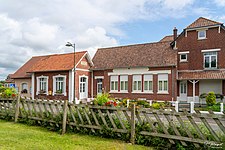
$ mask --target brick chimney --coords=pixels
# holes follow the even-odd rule
[[[173,31],[174,41],[177,37],[177,33],[178,29],[177,31],[176,27],[174,27]]]

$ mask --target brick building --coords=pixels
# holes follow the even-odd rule
[[[72,101],[76,99],[84,99],[90,97],[91,89],[89,88],[90,82],[90,72],[89,68],[94,65],[93,64],[87,51],[81,52],[75,52],[75,63],[74,60],[74,53],[64,54],[59,54],[43,56],[39,56],[33,57],[23,66],[18,70],[22,73],[27,75],[27,83],[29,83],[30,91],[29,89],[30,94],[29,96],[33,98],[31,99],[38,98],[55,99],[59,99]],[[17,88],[20,84],[16,84]],[[25,67],[26,69],[20,69]],[[15,76],[16,72],[14,75]]]
[[[96,95],[102,92],[102,89],[115,97],[122,98],[140,98],[156,100],[167,100],[192,101],[190,100],[198,101],[200,94],[209,92],[210,91],[225,95],[225,63],[224,59],[225,53],[225,32],[223,24],[215,21],[200,17],[186,28],[178,36],[176,27],[173,31],[173,35],[164,37],[163,39],[155,43],[150,43],[115,47],[98,49],[98,50],[93,59],[94,67],[92,67],[93,73],[93,94]]]

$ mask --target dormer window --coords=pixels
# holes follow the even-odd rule
[[[198,31],[198,39],[202,40],[200,39],[206,39],[206,30],[202,30]]]

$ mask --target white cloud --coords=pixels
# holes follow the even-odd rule
[[[214,3],[218,6],[225,6],[225,0],[214,0]]]
[[[88,50],[93,55],[97,48],[101,47],[114,46],[120,44],[118,39],[122,39],[127,36],[121,29],[121,25],[134,22],[140,20],[152,21],[167,18],[180,18],[192,13],[192,8],[189,6],[193,6],[195,0],[112,0],[78,0],[74,1],[70,0],[55,0],[54,2],[49,0],[38,0],[34,1],[26,0],[21,1],[13,0],[0,0],[0,49],[0,67],[4,69],[4,73],[0,73],[0,79],[4,78],[8,73],[12,73],[33,55],[41,55],[53,53],[60,53],[72,51],[64,46],[67,41],[75,42],[77,50]]]

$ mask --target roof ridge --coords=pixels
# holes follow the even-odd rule
[[[70,53],[55,54],[51,54],[45,55],[36,56],[32,56],[32,58],[38,57],[42,57],[55,56],[65,55],[74,54],[74,52],[72,52]],[[78,53],[86,53],[88,51],[87,50],[83,51],[75,52],[75,54]]]
[[[133,44],[128,45],[116,46],[102,48],[98,48],[98,50],[109,49],[119,48],[128,47],[139,46],[144,45],[142,46],[146,45],[150,45],[164,43],[171,43],[168,41],[159,41],[157,42],[147,43]]]

